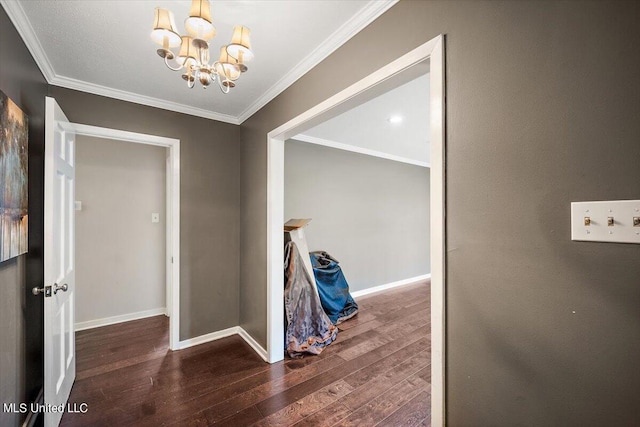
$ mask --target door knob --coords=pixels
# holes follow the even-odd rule
[[[68,286],[67,284],[59,285],[56,283],[55,285],[54,283],[53,292],[54,294],[58,294],[56,293],[61,290],[61,291],[65,292],[68,290]]]
[[[32,290],[33,295],[45,294],[45,297],[51,297],[53,292],[54,295],[59,291],[67,292],[68,288],[68,284],[59,285],[56,283],[52,286],[46,286],[42,288],[34,287]]]
[[[33,295],[45,294],[45,297],[50,297],[52,294],[52,287],[50,286],[46,286],[42,288],[34,287],[32,290]]]

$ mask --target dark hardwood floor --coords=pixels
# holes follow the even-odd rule
[[[78,332],[76,336],[77,377],[68,402],[88,405],[88,413],[65,413],[61,426],[202,426],[217,425],[240,426],[430,426],[430,336],[430,312],[429,281],[357,299],[360,314],[341,325],[337,340],[320,355],[282,361],[272,365],[265,363],[238,335],[175,352],[168,350],[168,318],[161,316]]]

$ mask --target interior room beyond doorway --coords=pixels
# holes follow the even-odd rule
[[[356,296],[421,281],[430,277],[430,218],[429,121],[424,119],[429,116],[429,74],[425,73],[407,82],[398,77],[397,86],[286,141],[285,146],[284,218],[308,218],[313,220],[305,227],[306,240],[310,251],[326,251],[339,260],[352,292]]]
[[[76,140],[76,329],[81,330],[158,315],[168,315],[166,308],[166,170],[167,148],[79,135]]]

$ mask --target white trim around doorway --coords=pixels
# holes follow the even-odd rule
[[[444,426],[445,406],[445,245],[445,84],[444,61],[444,35],[439,35],[354,84],[268,133],[267,138],[267,321],[267,354],[270,364],[284,359],[283,291],[284,275],[282,267],[284,252],[283,226],[284,222],[284,146],[286,140],[336,115],[335,107],[351,107],[350,103],[355,103],[357,96],[405,70],[426,60],[430,60],[430,107],[431,225],[431,357],[432,375],[431,406],[432,426],[439,427]]]
[[[82,124],[72,123],[73,130],[78,135],[165,147],[169,150],[167,165],[167,210],[166,233],[166,266],[167,294],[166,311],[170,319],[170,333],[169,346],[171,350],[179,350],[182,346],[179,338],[180,304],[180,140],[158,136],[113,129]]]

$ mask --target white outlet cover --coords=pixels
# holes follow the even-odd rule
[[[572,240],[579,241],[613,242],[618,243],[631,243],[640,244],[640,227],[632,225],[634,217],[640,217],[640,200],[620,200],[612,201],[571,202],[571,211]],[[613,226],[608,225],[608,217],[613,218]],[[585,218],[590,218],[590,224],[585,226]]]

